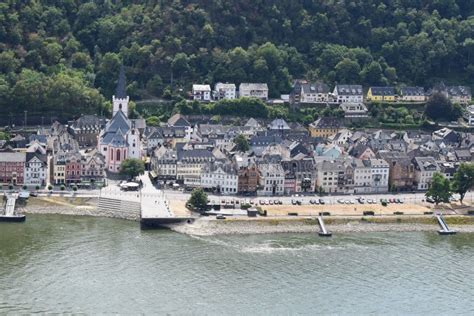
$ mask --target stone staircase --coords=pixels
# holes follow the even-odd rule
[[[98,210],[108,216],[118,218],[130,219],[139,220],[140,218],[140,213],[141,207],[139,202],[130,201],[110,198],[100,197],[98,201]]]

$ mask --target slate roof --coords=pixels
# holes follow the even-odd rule
[[[286,121],[282,119],[274,119],[268,126],[268,128],[274,130],[289,130],[290,128]]]
[[[341,126],[341,120],[337,118],[333,117],[322,117],[310,124],[311,127],[320,129],[323,128],[340,128]]]
[[[450,96],[454,96],[469,97],[471,96],[471,91],[470,87],[464,86],[449,86],[448,85],[447,90]]]
[[[400,89],[400,94],[403,96],[424,96],[425,94],[425,89],[422,87],[404,87]]]
[[[169,118],[169,119],[167,122],[169,126],[182,126],[187,127],[192,125],[180,114],[176,114]]]
[[[439,170],[439,167],[437,163],[433,157],[415,157],[414,160],[417,166],[420,171],[435,171]]]
[[[377,96],[390,96],[395,95],[395,91],[394,87],[370,87],[370,88],[372,95]]]
[[[336,91],[338,95],[362,95],[363,93],[362,85],[336,85],[335,90]]]
[[[250,118],[245,125],[246,126],[255,128],[259,128],[261,127],[257,120],[253,119],[255,118]]]
[[[0,155],[0,162],[25,162],[25,160],[26,154],[23,152],[2,152]]]
[[[330,90],[328,85],[324,83],[320,82],[315,82],[317,83],[306,83],[301,85],[302,93],[306,94],[321,93],[329,93]]]
[[[124,135],[130,130],[130,123],[122,111],[118,111],[112,119],[106,126],[104,133],[102,136],[102,144],[111,144],[118,147],[123,147],[127,145],[127,143]]]
[[[32,160],[32,159],[36,157],[37,158],[44,164],[42,165],[46,165],[47,161],[47,155],[43,154],[40,154],[36,152],[27,152],[26,155],[26,162],[28,162]]]

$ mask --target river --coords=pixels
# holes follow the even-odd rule
[[[66,313],[173,314],[251,315],[300,314],[310,315],[321,314],[474,314],[474,234],[459,234],[455,236],[439,236],[435,233],[364,233],[336,235],[328,240],[313,234],[295,234],[205,237],[193,237],[164,230],[140,230],[138,223],[120,220],[84,217],[30,215],[24,224],[0,223],[0,313]]]

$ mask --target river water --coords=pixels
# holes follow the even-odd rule
[[[330,240],[307,234],[200,237],[192,237],[163,230],[140,230],[137,223],[119,220],[83,217],[51,216],[30,216],[24,224],[0,224],[0,313],[50,313],[189,314],[230,314],[234,315],[317,314],[474,314],[474,234],[459,234],[455,236],[439,236],[435,233],[364,233],[336,235]]]

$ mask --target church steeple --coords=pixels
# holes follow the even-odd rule
[[[119,76],[116,89],[115,96],[117,98],[123,99],[127,97],[126,90],[126,83],[125,70],[123,65],[121,65]]]
[[[113,117],[118,111],[122,111],[127,118],[128,116],[128,108],[129,98],[126,92],[126,83],[125,70],[123,65],[121,65],[119,76],[115,93],[112,99],[113,103]]]

